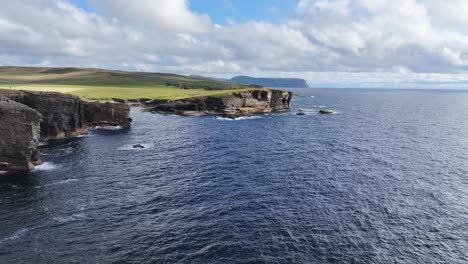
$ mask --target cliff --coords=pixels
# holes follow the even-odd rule
[[[76,96],[59,93],[23,91],[0,89],[0,97],[8,97],[10,102],[0,101],[0,171],[27,171],[32,169],[36,164],[40,163],[37,147],[39,139],[73,137],[87,132],[88,127],[101,126],[121,126],[127,128],[131,126],[130,105],[118,103],[85,102]]]
[[[39,143],[40,128],[41,114],[35,110],[24,105],[13,101],[6,102],[0,100],[0,171],[29,171],[36,165],[40,164],[39,154],[36,148]]]
[[[131,125],[132,120],[130,117],[130,105],[123,103],[112,103],[88,102],[84,104],[84,115],[86,122],[89,126],[120,126],[128,129]]]
[[[248,85],[256,85],[266,87],[273,87],[271,88],[278,87],[292,87],[305,88],[309,87],[307,83],[304,79],[292,78],[256,78],[248,76],[237,76],[230,79],[231,82]]]
[[[210,114],[224,116],[233,118],[241,116],[246,116],[265,113],[282,110],[289,109],[292,96],[292,92],[270,89],[256,89],[226,95],[217,97],[200,97],[169,101],[154,101],[147,103],[148,110],[156,112],[189,115]]]
[[[0,90],[0,96],[5,96],[13,100],[36,110],[42,114],[42,121],[40,126],[41,130],[41,138],[60,138],[71,137],[86,133],[87,131],[87,126],[84,121],[83,102],[79,97],[67,94],[52,92],[36,92],[30,91],[8,90]]]
[[[0,96],[5,96],[13,100],[36,110],[42,114],[42,121],[40,126],[41,132],[40,131],[41,138],[60,138],[73,137],[78,135],[87,133],[87,127],[101,125],[120,125],[124,127],[130,127],[131,119],[129,118],[130,114],[130,107],[125,104],[117,103],[108,103],[104,104],[97,102],[85,102],[77,96],[54,92],[41,92],[0,89]]]

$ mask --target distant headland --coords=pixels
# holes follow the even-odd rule
[[[309,86],[306,80],[297,78],[258,78],[247,76],[237,76],[230,79],[229,81],[240,84],[249,85],[255,85],[265,87],[280,87],[284,88],[286,87],[305,88],[309,87]]]

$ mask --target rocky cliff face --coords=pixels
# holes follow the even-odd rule
[[[131,125],[132,120],[130,117],[130,106],[126,104],[122,103],[109,103],[89,102],[84,104],[84,114],[86,122],[89,126],[121,126],[128,129]]]
[[[6,96],[12,100],[16,101],[36,110],[42,114],[41,131],[41,138],[60,138],[76,136],[87,132],[87,125],[84,120],[83,103],[79,97],[67,94],[51,92],[38,92],[26,91],[4,90],[0,90],[0,96]]]
[[[130,127],[131,122],[130,113],[130,108],[127,104],[115,103],[83,102],[78,96],[49,92],[41,92],[21,91],[0,89],[0,97],[8,97],[10,102],[1,101],[0,116],[0,170],[13,171],[24,171],[31,170],[35,164],[40,163],[39,153],[36,149],[39,139],[73,137],[87,132],[88,127],[101,125]]]
[[[171,113],[184,115],[203,114],[209,114],[220,115],[230,117],[235,117],[252,115],[287,109],[289,110],[292,93],[287,91],[268,89],[256,89],[243,92],[235,93],[219,97],[203,97],[163,102],[154,101],[147,104],[149,110],[164,113]]]
[[[0,96],[5,96],[36,110],[42,114],[41,131],[41,138],[59,138],[72,137],[87,133],[88,126],[105,125],[120,125],[124,127],[130,127],[131,119],[129,118],[130,112],[130,107],[125,104],[115,103],[83,102],[78,96],[53,92],[40,92],[0,89]]]
[[[13,101],[5,102],[0,100],[0,171],[29,171],[36,165],[40,164],[39,154],[36,148],[38,146],[40,134],[40,126],[41,116],[39,112],[22,104]]]

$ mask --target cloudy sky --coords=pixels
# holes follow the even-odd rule
[[[442,87],[451,88],[468,87],[468,0],[255,0],[53,0],[2,0],[0,12],[0,65],[68,66],[195,74],[217,77],[229,77],[241,74],[271,77],[299,77],[307,79],[312,86],[367,87]]]

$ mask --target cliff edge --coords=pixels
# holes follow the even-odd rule
[[[126,128],[131,127],[130,106],[122,103],[85,102],[76,96],[53,92],[41,92],[0,89],[0,97],[5,100],[0,100],[0,171],[29,171],[40,162],[37,148],[39,139],[60,138],[74,137],[87,132],[89,127],[102,126],[120,126]]]
[[[85,102],[77,96],[55,92],[43,92],[16,90],[0,89],[0,96],[6,97],[36,110],[43,115],[40,130],[41,139],[54,138],[62,138],[73,137],[87,133],[89,127],[104,125],[110,125],[126,127],[131,127],[130,108],[128,105],[120,103]]]
[[[185,115],[197,115],[210,114],[234,118],[237,117],[268,113],[275,111],[285,110],[290,108],[290,102],[292,98],[292,93],[287,91],[271,89],[252,89],[221,96],[199,97],[168,101],[153,101],[146,104],[147,110],[154,112]]]

